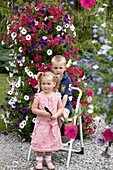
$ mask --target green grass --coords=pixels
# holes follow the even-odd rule
[[[8,83],[6,78],[8,77],[8,74],[6,74],[0,73],[0,105],[2,105],[4,101],[4,99],[6,95],[6,94],[10,88],[9,85],[9,83]],[[0,132],[4,130],[5,128],[5,126],[3,121],[0,117]],[[2,110],[0,110],[0,115],[2,112]]]
[[[4,98],[9,89],[10,89],[9,84],[10,83],[8,83],[6,78],[8,77],[8,74],[6,74],[0,73],[0,105],[4,102]]]

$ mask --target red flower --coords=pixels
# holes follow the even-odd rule
[[[64,131],[64,135],[68,138],[75,139],[77,137],[78,131],[78,127],[75,125],[68,125],[70,126],[65,126]]]
[[[87,121],[88,124],[92,124],[92,118],[88,118]]]
[[[76,66],[76,70],[80,77],[81,76],[83,75],[83,71],[77,67]]]
[[[108,129],[107,129],[102,133],[104,137],[107,141],[113,141],[113,133],[109,127]]]
[[[80,0],[80,4],[85,8],[92,8],[90,7],[94,6],[95,2],[95,0]]]
[[[93,92],[87,89],[84,91],[89,95],[87,96],[92,96],[93,94]]]
[[[95,131],[91,128],[88,128],[87,130],[88,134],[93,134],[94,132]]]
[[[39,38],[38,37],[38,35],[36,34],[31,34],[31,36],[35,39]]]

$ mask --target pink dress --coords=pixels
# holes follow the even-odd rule
[[[36,118],[36,122],[34,128],[32,136],[31,144],[31,148],[36,151],[43,152],[52,152],[57,150],[61,148],[62,146],[60,130],[57,120],[53,120],[50,118],[42,116],[37,116]],[[39,109],[44,110],[44,107],[48,107],[48,108],[54,115],[57,111],[57,105],[59,100],[61,100],[61,94],[59,92],[55,92],[53,96],[51,97],[46,96],[42,90],[41,92],[36,94],[35,97],[38,101],[39,102],[39,106],[37,106]]]

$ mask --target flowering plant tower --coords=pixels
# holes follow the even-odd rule
[[[3,36],[2,44],[7,44],[11,50],[10,57],[11,55],[11,60],[7,69],[9,73],[9,77],[8,81],[10,85],[10,89],[7,93],[3,105],[0,106],[3,112],[2,117],[6,125],[6,131],[4,131],[4,135],[11,131],[15,133],[15,132],[23,138],[27,140],[29,139],[33,129],[35,120],[35,115],[31,111],[31,105],[33,101],[34,95],[37,91],[35,87],[37,84],[37,73],[40,71],[45,71],[51,69],[50,61],[53,56],[57,54],[60,54],[66,57],[68,70],[67,71],[73,81],[73,86],[78,86],[83,90],[83,95],[81,101],[82,106],[85,106],[86,113],[88,109],[93,109],[88,106],[91,105],[91,100],[93,92],[89,90],[84,88],[84,71],[80,69],[77,65],[78,55],[79,55],[78,50],[73,43],[73,38],[76,38],[75,26],[73,24],[73,18],[71,18],[65,8],[60,5],[60,3],[56,4],[49,5],[41,3],[36,2],[32,3],[28,3],[19,8],[18,6],[15,6],[14,16],[10,18],[7,22],[7,34]],[[73,105],[76,106],[76,100],[77,94],[73,92]]]

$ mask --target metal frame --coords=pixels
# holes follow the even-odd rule
[[[64,146],[64,147],[59,150],[68,151],[67,163],[66,167],[69,168],[69,165],[71,157],[71,152],[73,152],[77,154],[84,154],[84,151],[83,138],[82,123],[81,116],[79,116],[79,121],[80,135],[80,146],[81,146],[80,150],[76,150],[72,149],[72,145],[75,139],[71,139],[69,144],[70,144],[68,147],[68,148]],[[82,90],[76,87],[72,87],[72,89],[79,91],[79,95],[77,99],[76,110],[75,108],[74,123],[75,126],[77,118],[76,114],[81,113],[80,102],[80,100],[82,96]]]

